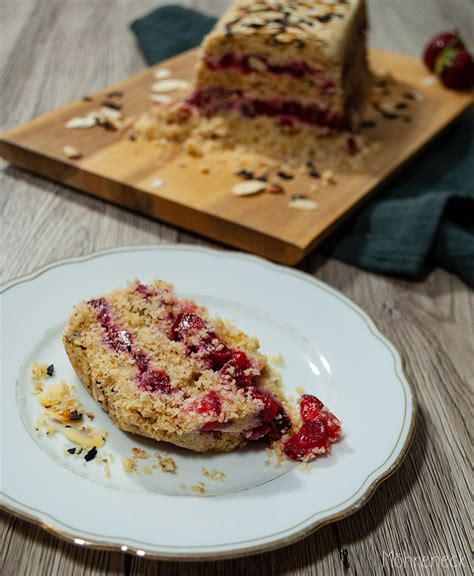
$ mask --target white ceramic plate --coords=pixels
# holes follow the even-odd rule
[[[183,246],[119,248],[56,263],[3,286],[1,297],[2,324],[1,449],[3,502],[6,508],[77,544],[124,550],[144,556],[177,559],[229,557],[259,552],[291,543],[331,520],[339,519],[358,509],[371,495],[379,483],[396,469],[408,449],[414,427],[415,405],[414,392],[404,376],[400,356],[363,311],[338,292],[306,274],[247,255]],[[319,397],[342,420],[344,435],[329,456],[318,460],[305,469],[290,462],[264,464],[268,457],[262,448],[253,447],[228,454],[196,454],[127,434],[117,429],[83,389],[68,362],[61,343],[61,333],[74,304],[120,286],[137,277],[146,282],[158,277],[173,282],[180,294],[191,297],[260,339],[263,353],[284,355],[282,371],[286,393],[296,395],[297,386]],[[41,411],[37,397],[31,394],[30,368],[33,361],[54,363],[57,377],[76,384],[82,403],[96,415],[94,423],[110,431],[105,449],[116,457],[111,464],[111,478],[106,478],[98,460],[87,463],[81,458],[63,456],[70,444],[60,433],[48,438],[34,433],[35,420]],[[173,456],[177,464],[176,475],[161,472],[124,474],[120,461],[135,446]],[[202,468],[221,470],[227,475],[223,484],[202,476]],[[197,496],[190,487],[203,480],[207,494]]]

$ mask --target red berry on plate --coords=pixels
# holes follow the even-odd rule
[[[319,415],[323,407],[323,403],[319,399],[314,396],[307,394],[303,394],[300,400],[300,411],[301,417],[303,421],[312,421],[316,419]]]
[[[441,54],[442,50],[448,46],[460,50],[464,50],[465,46],[462,40],[455,34],[451,32],[443,32],[432,38],[425,48],[423,56],[423,61],[430,71],[434,71],[437,58]]]
[[[470,54],[466,51],[461,51],[445,49],[438,58],[435,67],[435,71],[445,86],[453,89],[460,90],[469,88],[474,82],[474,63]]]

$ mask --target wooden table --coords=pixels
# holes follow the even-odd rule
[[[1,515],[2,545],[0,574],[26,576],[124,574],[193,574],[212,575],[293,574],[304,575],[412,573],[471,573],[469,495],[471,445],[469,441],[470,389],[473,379],[473,294],[459,279],[440,269],[417,283],[374,275],[321,256],[316,250],[300,267],[341,291],[370,313],[407,359],[407,370],[419,396],[419,417],[413,445],[402,467],[380,487],[372,499],[358,514],[324,528],[303,541],[279,551],[243,559],[213,563],[176,564],[141,559],[124,554],[93,551],[65,543],[30,524],[5,513]],[[1,37],[0,63],[2,128],[10,127],[140,70],[144,65],[126,25],[161,2],[157,0],[2,0],[0,6]],[[1,174],[1,281],[23,274],[51,260],[76,255],[111,246],[131,244],[184,243],[211,245],[199,238],[104,203],[3,164]],[[371,42],[380,47],[418,55],[427,37],[440,30],[460,27],[470,46],[474,49],[474,16],[471,0],[373,0],[369,2],[372,25]],[[186,1],[216,15],[228,4],[221,0]],[[462,566],[438,568],[436,558],[445,556]],[[432,567],[423,569],[419,556],[427,556]]]

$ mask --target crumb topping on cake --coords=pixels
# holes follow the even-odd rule
[[[332,57],[336,54],[330,50],[337,43],[331,40],[335,35],[341,36],[348,21],[360,3],[358,0],[287,0],[283,1],[279,0],[238,0],[223,19],[222,24],[222,33],[228,37],[238,34],[249,36],[263,34],[267,36],[269,45],[276,48],[290,44],[301,50],[309,42],[316,43]]]

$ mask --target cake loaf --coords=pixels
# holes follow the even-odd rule
[[[367,63],[366,44],[367,21],[364,0],[236,0],[204,41],[197,73],[195,89],[189,100],[203,115],[236,114],[247,118],[268,117],[285,126],[310,126],[323,133],[352,129],[356,128],[369,93],[371,77]]]

